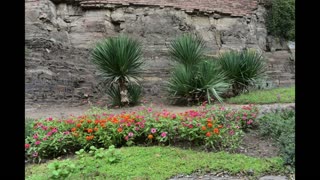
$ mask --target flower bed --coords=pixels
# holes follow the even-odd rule
[[[85,115],[62,120],[50,118],[44,119],[39,119],[32,122],[33,133],[25,138],[25,151],[26,159],[35,161],[36,160],[41,161],[42,158],[49,159],[65,154],[72,153],[82,148],[87,149],[91,146],[100,147],[108,147],[113,144],[118,147],[136,145],[140,144],[145,145],[153,145],[157,144],[168,145],[174,145],[178,142],[188,142],[214,150],[221,150],[232,151],[238,148],[243,135],[243,130],[250,128],[254,125],[258,110],[253,105],[247,105],[238,110],[232,110],[216,106],[202,106],[198,109],[176,114],[165,110],[158,112],[153,111],[152,108],[141,107],[134,111],[117,114],[111,114],[105,113],[99,114]]]

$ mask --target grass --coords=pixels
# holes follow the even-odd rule
[[[227,103],[236,104],[261,104],[282,103],[294,103],[295,101],[295,88],[293,85],[292,87],[288,87],[278,88],[263,90],[258,90],[247,93],[245,93],[235,97],[227,99],[226,101]]]
[[[257,158],[239,154],[229,154],[225,152],[211,153],[181,149],[172,147],[162,147],[158,146],[148,147],[135,147],[125,147],[120,149],[122,157],[119,163],[111,164],[105,163],[106,159],[96,160],[91,164],[89,162],[88,166],[94,166],[97,164],[102,164],[93,173],[97,175],[94,179],[137,179],[135,180],[149,179],[158,180],[167,179],[178,174],[190,174],[198,170],[202,170],[203,173],[210,171],[227,171],[233,174],[253,170],[255,177],[267,173],[279,173],[283,172],[282,160],[278,157],[270,158]],[[25,179],[34,180],[48,179],[50,173],[47,167],[48,163],[41,164],[34,164],[26,166],[25,171]],[[84,179],[80,172],[76,172],[68,179]],[[78,159],[74,158],[70,160],[76,164],[77,160]]]

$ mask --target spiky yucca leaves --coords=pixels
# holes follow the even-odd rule
[[[196,64],[202,61],[204,57],[204,53],[205,49],[206,48],[205,43],[201,37],[195,35],[189,34],[184,34],[172,42],[169,47],[169,54],[172,60],[176,61],[177,62],[186,66],[187,68]]]
[[[193,70],[187,69],[184,65],[178,64],[175,68],[168,83],[168,91],[174,100],[175,103],[193,103],[191,104],[207,101],[210,103],[214,100],[219,100],[217,101],[222,102],[221,94],[228,90],[230,85],[227,81],[226,75],[220,70],[218,64],[210,60],[200,62],[197,66],[192,66]]]
[[[124,35],[119,35],[121,36],[115,37],[107,38],[100,42],[95,47],[92,52],[92,62],[96,65],[98,69],[101,74],[105,79],[109,85],[116,84],[118,85],[121,92],[122,92],[119,106],[120,105],[126,105],[130,104],[127,89],[128,91],[128,84],[133,82],[138,83],[138,79],[141,73],[141,65],[143,64],[142,57],[142,53],[141,44],[137,41]],[[115,91],[111,87],[110,91]]]
[[[228,90],[231,85],[228,80],[226,75],[221,69],[219,65],[216,61],[210,59],[205,61],[204,61],[199,64],[198,69],[197,86],[202,92],[201,97],[206,97],[205,99],[210,103],[211,103],[211,99],[215,99],[221,102],[223,101],[221,97],[222,94]]]
[[[232,90],[235,96],[243,91],[248,89],[250,86],[254,86],[256,82],[257,83],[266,77],[266,70],[267,68],[265,59],[262,55],[253,50],[246,50],[242,51],[231,51],[220,54],[218,58],[219,63],[222,69],[226,74],[229,80],[232,81]]]

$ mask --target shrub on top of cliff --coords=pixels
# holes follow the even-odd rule
[[[141,67],[143,63],[142,58],[142,50],[140,42],[125,35],[121,35],[116,37],[107,38],[100,42],[96,46],[92,52],[92,61],[98,68],[98,69],[107,82],[109,86],[108,92],[113,91],[115,86],[119,89],[119,93],[113,93],[117,96],[110,96],[116,104],[115,105],[121,106],[128,105],[132,105],[136,103],[132,101],[132,95],[129,87],[135,84],[139,84],[139,77],[141,73]]]
[[[169,48],[169,54],[172,60],[177,63],[172,73],[167,85],[170,98],[174,100],[174,103],[197,103],[207,101],[211,103],[213,99],[215,99],[222,102],[220,95],[228,89],[230,84],[226,80],[226,76],[219,68],[218,64],[211,59],[206,59],[204,55],[205,49],[206,47],[204,41],[198,36],[186,34],[179,37],[174,41],[171,44]]]
[[[243,51],[231,51],[220,54],[218,58],[218,61],[222,69],[226,74],[228,78],[232,83],[232,90],[234,95],[237,95],[245,90],[248,91],[248,88],[253,86],[260,81],[265,78],[266,74],[266,62],[263,56],[255,51],[251,50],[245,50]]]
[[[271,4],[268,11],[266,24],[269,32],[272,35],[283,38],[289,40],[294,40],[295,38],[295,0],[272,0]]]

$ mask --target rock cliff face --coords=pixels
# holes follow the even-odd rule
[[[269,71],[270,81],[273,85],[282,86],[294,83],[294,61],[289,60],[292,56],[286,43],[267,36],[264,17],[265,9],[254,0],[242,0],[250,5],[243,7],[232,0],[218,1],[206,1],[215,3],[206,5],[204,0],[199,0],[200,4],[184,4],[180,1],[160,0],[154,2],[141,0],[135,1],[106,1],[54,0],[25,0],[25,44],[26,48],[25,71],[25,80],[26,106],[32,106],[36,104],[68,103],[75,105],[88,102],[105,101],[104,85],[95,68],[90,61],[90,51],[100,38],[115,36],[121,33],[128,34],[142,42],[144,49],[144,59],[146,63],[143,72],[143,85],[145,94],[151,96],[159,96],[163,94],[164,82],[168,78],[171,66],[167,53],[167,47],[171,41],[181,34],[188,32],[194,32],[200,34],[205,40],[209,48],[207,54],[212,55],[231,49],[237,49],[254,48],[260,50],[269,59]]]

